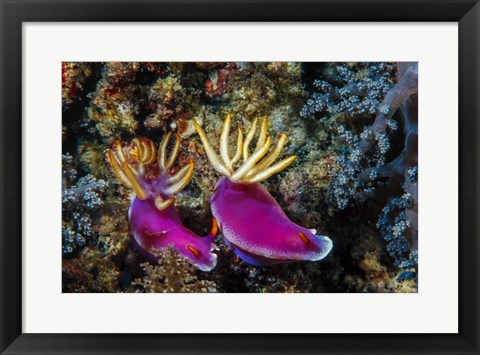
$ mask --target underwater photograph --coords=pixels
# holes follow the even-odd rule
[[[62,62],[62,293],[418,293],[418,62]]]

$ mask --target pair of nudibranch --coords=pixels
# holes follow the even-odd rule
[[[251,153],[250,144],[255,136],[258,120],[253,121],[251,129],[244,139],[242,131],[239,127],[235,154],[232,159],[229,152],[230,115],[226,115],[220,139],[220,158],[216,153],[203,130],[195,120],[193,122],[203,144],[209,160],[215,170],[223,176],[219,179],[209,200],[213,216],[213,226],[208,236],[201,237],[184,227],[173,204],[175,194],[181,191],[188,183],[193,175],[194,165],[192,161],[173,174],[169,174],[180,148],[180,137],[176,133],[173,152],[167,156],[167,147],[172,134],[168,133],[161,142],[157,154],[155,144],[147,139],[135,139],[129,146],[123,147],[119,141],[115,141],[115,148],[108,151],[107,158],[113,171],[123,185],[133,189],[136,196],[132,202],[128,213],[131,231],[136,242],[148,253],[170,246],[201,270],[208,271],[215,267],[217,256],[213,251],[218,249],[214,243],[218,228],[225,238],[226,243],[243,260],[254,265],[268,265],[306,260],[317,261],[323,259],[331,250],[332,242],[328,237],[315,235],[316,230],[304,228],[290,221],[272,196],[258,183],[289,166],[297,157],[291,156],[274,164],[281,153],[287,139],[286,134],[281,134],[276,146],[270,150],[271,140],[267,133],[269,123],[265,117],[262,121],[255,149]],[[243,164],[236,169],[236,164],[243,156]]]

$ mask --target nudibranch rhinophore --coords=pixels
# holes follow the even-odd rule
[[[289,166],[297,157],[292,155],[273,165],[281,153],[287,139],[286,134],[281,134],[275,147],[268,154],[271,144],[271,138],[267,135],[268,123],[267,118],[263,118],[255,150],[251,154],[249,147],[255,135],[258,119],[253,120],[251,128],[244,141],[242,132],[239,128],[235,155],[231,158],[228,143],[231,123],[230,115],[226,116],[220,138],[220,158],[213,149],[203,129],[194,121],[195,127],[203,144],[209,160],[215,170],[224,176],[217,182],[210,200],[212,212],[227,243],[241,259],[251,264],[260,266],[306,260],[317,261],[325,258],[332,248],[332,241],[326,236],[317,235],[315,230],[302,227],[290,221],[273,197],[258,183]],[[243,164],[235,170],[235,165],[243,155]]]
[[[202,271],[211,271],[216,265],[217,255],[211,252],[218,248],[212,243],[218,230],[214,219],[211,233],[206,237],[200,237],[185,227],[183,225],[173,203],[175,194],[181,191],[189,182],[194,170],[194,162],[190,162],[173,175],[169,173],[177,156],[180,145],[180,137],[175,133],[175,144],[172,153],[167,157],[167,147],[172,134],[170,131],[160,143],[157,160],[154,142],[145,138],[132,140],[132,145],[123,147],[119,141],[115,141],[115,148],[107,151],[107,159],[114,173],[122,184],[134,190],[136,197],[132,200],[128,215],[131,231],[134,238],[138,245],[148,253],[154,255],[155,251],[172,245],[180,254]]]

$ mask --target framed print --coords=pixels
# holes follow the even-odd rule
[[[385,2],[204,2],[2,2],[1,191],[1,353],[341,353],[479,353],[478,305],[479,269],[478,231],[479,5],[477,1]]]

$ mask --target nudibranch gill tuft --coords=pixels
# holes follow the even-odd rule
[[[132,200],[128,215],[131,231],[134,238],[138,245],[148,253],[154,255],[156,250],[168,247],[170,245],[199,269],[205,271],[211,271],[216,266],[217,256],[212,251],[217,248],[213,243],[217,230],[215,219],[211,231],[207,237],[200,237],[185,227],[183,225],[173,203],[175,194],[181,191],[189,182],[194,170],[193,160],[172,175],[170,173],[180,147],[180,138],[178,134],[174,134],[175,142],[172,153],[167,157],[167,148],[172,133],[168,132],[160,144],[157,157],[155,143],[145,138],[137,138],[133,140],[131,145],[123,147],[119,141],[115,141],[115,147],[107,152],[107,159],[114,173],[122,184],[134,190],[136,197]]]
[[[315,230],[302,227],[290,221],[270,193],[257,183],[290,166],[297,156],[290,156],[274,164],[281,153],[287,139],[286,135],[282,133],[275,147],[270,150],[271,140],[267,133],[268,121],[266,117],[262,121],[255,149],[251,153],[249,147],[255,135],[258,119],[254,120],[245,141],[240,127],[238,131],[236,153],[231,159],[228,141],[231,122],[230,115],[226,115],[220,139],[220,157],[216,154],[204,131],[195,120],[194,124],[202,142],[209,160],[215,170],[223,175],[217,183],[210,201],[213,214],[227,243],[240,258],[253,265],[268,265],[306,260],[317,261],[326,257],[332,248],[332,241],[326,236],[315,235]],[[243,164],[235,170],[235,165],[243,155]]]

